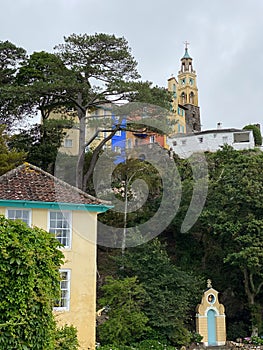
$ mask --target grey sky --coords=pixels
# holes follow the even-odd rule
[[[222,122],[224,127],[233,127],[240,128],[249,123],[258,123],[263,124],[261,106],[263,102],[263,0],[190,0],[186,1],[170,0],[31,0],[0,0],[1,9],[0,16],[0,41],[8,40],[19,46],[24,47],[29,53],[42,50],[52,52],[55,45],[63,42],[63,35],[102,32],[123,36],[127,39],[138,64],[138,68],[143,80],[149,80],[158,85],[166,87],[168,78],[174,73],[175,77],[180,67],[180,60],[184,53],[184,40],[190,41],[189,52],[198,75],[199,101],[201,112],[202,129],[210,129],[216,127],[217,122]]]

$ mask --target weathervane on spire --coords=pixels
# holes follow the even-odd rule
[[[191,44],[187,41],[184,42],[185,46],[186,51],[188,49],[188,45]]]

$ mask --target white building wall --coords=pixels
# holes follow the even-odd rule
[[[179,134],[173,137],[167,137],[167,143],[168,147],[172,149],[180,158],[187,158],[191,156],[191,154],[198,152],[205,152],[207,151],[214,152],[218,150],[225,144],[232,146],[234,149],[239,150],[250,149],[255,147],[253,132],[248,130],[244,131],[239,131],[219,130],[213,130],[210,132],[201,132],[196,134],[186,135],[184,136]],[[246,142],[236,142],[239,137],[243,138],[247,133],[248,139]]]

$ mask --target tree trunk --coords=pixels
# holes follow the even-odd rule
[[[255,298],[259,293],[262,287],[263,283],[260,283],[256,289],[254,283],[253,278],[253,274],[248,272],[249,271],[245,268],[243,269],[244,281],[245,290],[248,300],[248,302],[251,315],[252,329],[252,336],[256,336],[258,335],[258,331],[261,329],[262,323],[261,307],[255,303]]]
[[[85,157],[85,148],[86,128],[86,119],[85,121],[86,115],[86,108],[81,108],[82,104],[82,97],[81,93],[79,93],[77,102],[79,107],[77,109],[78,113],[79,125],[79,148],[77,165],[76,170],[76,185],[79,189],[83,189],[83,172]]]
[[[82,187],[83,191],[86,191],[87,185],[88,180],[90,179],[92,175],[100,152],[103,148],[104,145],[115,135],[118,130],[120,130],[120,124],[118,124],[114,130],[105,138],[101,141],[99,145],[97,146],[92,155],[91,161],[89,165],[88,171],[86,173],[83,177],[83,185]],[[84,161],[83,164],[84,166]]]
[[[79,121],[79,149],[77,166],[76,173],[76,187],[80,188],[78,189],[83,189],[83,172],[85,157],[85,117],[82,117]]]

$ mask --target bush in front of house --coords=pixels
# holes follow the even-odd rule
[[[77,350],[79,345],[77,337],[77,330],[75,327],[66,325],[56,330],[55,339],[55,350]]]

